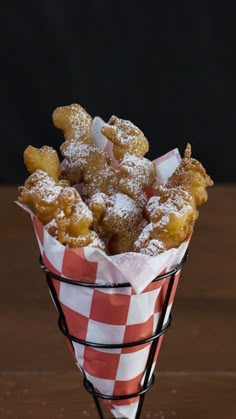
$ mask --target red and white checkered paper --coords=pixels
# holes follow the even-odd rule
[[[132,286],[119,288],[98,288],[82,287],[53,280],[54,285],[65,316],[70,334],[84,340],[105,344],[120,344],[138,340],[149,337],[155,332],[168,284],[169,277],[156,282],[152,282],[155,277],[164,272],[168,271],[181,261],[188,247],[188,242],[183,242],[178,249],[171,249],[157,256],[149,256],[136,253],[125,253],[120,255],[110,256],[98,249],[90,247],[78,248],[74,249],[65,247],[49,234],[37,218],[29,209],[21,205],[25,209],[30,212],[43,261],[47,268],[58,275],[77,280],[93,283],[120,283],[129,282]],[[151,343],[144,344],[128,348],[110,349],[93,348],[73,342],[74,356],[78,367],[82,368],[88,379],[97,391],[109,395],[122,395],[134,393],[140,390],[145,374],[145,369]],[[115,401],[105,401],[115,418],[124,417],[134,419],[137,409],[139,397]],[[164,183],[180,162],[179,150],[173,150],[155,161],[157,169],[158,177]],[[172,292],[164,324],[168,321],[180,273],[178,273],[174,288]],[[104,139],[101,143],[98,135],[94,134],[95,139],[103,149],[109,150],[108,143]],[[163,337],[160,337],[153,365],[154,369]],[[104,122],[98,117],[94,121],[95,128]]]

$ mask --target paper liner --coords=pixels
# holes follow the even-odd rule
[[[112,256],[107,255],[99,249],[88,247],[72,249],[66,247],[50,236],[38,219],[26,206],[18,204],[29,212],[31,216],[43,261],[48,270],[58,275],[77,280],[93,283],[124,283],[129,282],[131,286],[119,288],[99,288],[83,287],[58,281],[54,279],[53,284],[62,308],[70,334],[80,339],[105,344],[120,344],[135,341],[152,336],[156,329],[170,277],[152,283],[154,278],[163,272],[167,272],[181,261],[188,247],[188,241],[183,242],[177,249],[171,249],[157,256],[151,256],[135,253],[128,253]],[[110,349],[94,348],[73,342],[74,357],[77,364],[83,371],[98,392],[110,395],[131,394],[140,390],[145,374],[145,369],[151,343],[147,343],[137,346],[126,348]],[[177,148],[155,161],[158,177],[164,183],[181,161]],[[105,401],[115,418],[125,417],[134,419],[137,409],[139,397],[116,401]],[[98,116],[94,121],[92,131],[98,146],[111,152],[111,148],[105,139],[101,140],[100,127],[103,122]],[[177,285],[180,272],[178,272],[165,317],[164,324],[168,321]],[[153,365],[154,369],[162,341],[160,336]]]
[[[52,280],[63,311],[70,334],[85,341],[107,344],[120,344],[143,339],[152,336],[155,332],[169,281],[169,277],[156,282],[151,282],[153,278],[153,264],[152,257],[147,257],[143,266],[143,273],[147,286],[137,293],[134,287],[96,289],[64,283],[57,280]],[[110,395],[130,394],[141,390],[141,384],[145,374],[145,369],[151,343],[144,344],[128,348],[108,349],[93,348],[73,342],[75,360],[78,366],[82,368],[87,378],[98,392]],[[121,272],[121,266],[114,265],[111,258],[94,249],[89,249],[89,260],[87,256],[87,248],[73,249],[66,248],[48,234],[36,217],[32,215],[33,223],[44,263],[49,270],[57,275],[92,283],[123,282],[127,282],[128,272]],[[138,401],[138,397],[130,399],[110,402],[105,402],[111,410],[114,417],[122,417],[135,418]],[[178,282],[179,272],[170,298],[164,322],[164,325],[168,320]],[[136,269],[129,259],[129,275],[135,283],[135,275]],[[164,272],[163,263],[156,267],[156,272]],[[161,344],[162,338],[160,338],[155,358],[155,363]],[[181,248],[181,255],[186,250],[187,242]],[[149,258],[151,262],[150,269],[148,263]]]

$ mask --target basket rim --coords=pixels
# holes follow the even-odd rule
[[[46,266],[43,261],[42,255],[41,254],[39,260],[40,266],[41,268],[46,275],[47,276],[48,275],[54,279],[59,281],[62,282],[73,285],[80,286],[95,288],[117,288],[132,287],[132,286],[129,282],[119,283],[110,283],[100,282],[94,283],[90,282],[82,281],[79,279],[73,279],[63,276],[64,275],[61,276],[49,270]],[[181,261],[173,268],[169,271],[159,275],[155,278],[151,282],[156,282],[171,276],[174,275],[181,270],[187,258],[187,250]]]

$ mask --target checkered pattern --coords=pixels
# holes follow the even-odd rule
[[[87,341],[109,344],[120,344],[142,339],[151,336],[155,331],[168,285],[169,278],[158,281],[152,282],[154,272],[158,274],[165,271],[163,267],[164,261],[154,271],[153,257],[144,258],[142,270],[145,286],[137,292],[134,287],[112,288],[95,288],[83,287],[54,280],[54,285],[71,335]],[[76,363],[85,373],[98,392],[112,395],[129,394],[140,390],[145,374],[145,368],[150,348],[150,343],[127,348],[109,349],[94,348],[73,342],[74,355]],[[140,269],[141,259],[137,269],[135,257],[132,264],[130,259],[121,265],[98,250],[89,248],[70,249],[66,248],[49,235],[35,216],[32,216],[34,227],[44,262],[48,269],[56,274],[93,283],[113,281],[122,282],[126,281],[123,270],[129,269],[128,275],[135,281],[135,275]],[[138,397],[120,401],[106,402],[115,417],[123,417],[134,418],[137,407]],[[178,281],[176,277],[164,323],[167,322],[173,301]],[[153,368],[155,364],[161,345],[162,337],[159,342]],[[165,261],[166,267],[170,262],[168,257]],[[118,271],[118,267],[122,265],[122,269]],[[129,268],[125,264],[129,263]]]
[[[87,341],[110,344],[120,344],[142,339],[150,336],[155,332],[168,284],[169,278],[156,282],[152,282],[155,277],[164,272],[169,270],[181,260],[188,246],[188,242],[183,242],[178,249],[172,249],[160,255],[154,257],[133,253],[129,253],[113,256],[108,256],[99,250],[92,247],[72,249],[66,248],[55,239],[49,235],[35,216],[26,207],[21,205],[25,209],[30,212],[43,261],[47,268],[58,275],[91,283],[120,283],[129,282],[132,287],[99,289],[78,286],[53,280],[56,292],[66,319],[67,324],[70,334]],[[112,349],[100,349],[86,346],[73,342],[73,355],[77,364],[84,372],[97,391],[110,395],[130,394],[140,390],[145,376],[145,369],[150,347],[150,342],[136,347]],[[138,397],[117,401],[105,401],[115,418],[124,417],[134,419],[138,404]],[[166,166],[174,170],[179,159],[178,154],[175,149],[156,161],[158,173],[165,179]],[[177,279],[170,300],[164,323],[168,320],[177,285]],[[161,345],[163,335],[159,340],[153,365],[154,369]]]

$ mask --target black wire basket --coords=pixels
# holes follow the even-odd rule
[[[95,348],[113,349],[118,348],[126,348],[150,343],[150,348],[145,370],[145,378],[143,382],[141,390],[131,394],[109,395],[97,392],[92,384],[87,378],[85,373],[81,367],[81,369],[84,377],[83,382],[85,388],[92,396],[100,419],[104,419],[105,417],[101,406],[100,399],[111,401],[122,400],[139,397],[138,405],[135,417],[135,419],[140,419],[144,400],[146,394],[154,384],[155,378],[154,372],[150,378],[150,376],[155,355],[160,336],[164,334],[170,326],[172,317],[170,312],[167,320],[165,321],[168,306],[173,288],[177,279],[177,275],[181,270],[187,258],[187,253],[186,253],[180,263],[173,269],[156,277],[152,282],[160,281],[164,279],[168,280],[168,284],[156,329],[154,334],[144,339],[118,344],[105,344],[97,342],[86,341],[70,334],[64,313],[55,288],[53,282],[55,280],[80,287],[105,288],[118,288],[131,287],[130,283],[116,284],[104,284],[84,282],[60,276],[48,270],[40,257],[40,268],[44,271],[51,296],[59,313],[58,324],[60,330],[70,342],[72,349],[73,347],[73,341],[83,345]]]

